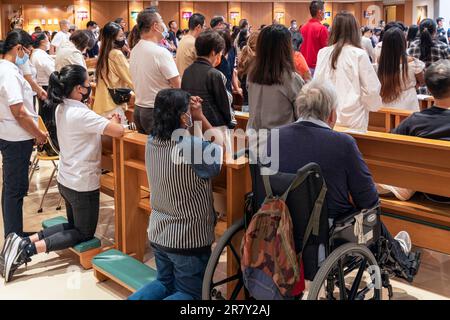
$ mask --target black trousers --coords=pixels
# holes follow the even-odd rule
[[[20,236],[24,236],[23,231],[23,199],[27,193],[29,184],[28,177],[30,159],[32,152],[34,141],[30,140],[13,142],[0,139],[0,149],[2,156],[3,172],[2,195],[1,202],[2,206],[4,229],[4,235],[6,237],[10,233],[14,232]]]
[[[153,113],[154,109],[152,108],[146,108],[140,107],[136,105],[134,109],[134,113],[133,116],[136,127],[139,133],[145,134],[149,135],[153,126]]]
[[[68,223],[61,224],[45,229],[39,233],[39,239],[44,240],[47,247],[47,252],[69,248],[79,243],[87,241],[93,238],[96,230],[99,213],[99,200],[100,194],[99,190],[84,192],[79,192],[68,188],[58,183],[59,190],[65,201],[67,214]]]

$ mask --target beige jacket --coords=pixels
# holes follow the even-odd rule
[[[127,107],[127,104],[120,105],[116,105],[112,99],[108,90],[108,85],[110,89],[117,88],[128,88],[133,89],[133,86],[130,74],[129,64],[123,53],[120,50],[112,49],[109,55],[109,75],[106,79],[106,82],[100,75],[96,75],[97,79],[97,84],[93,109],[97,113],[101,115],[105,114],[121,106],[125,111]]]

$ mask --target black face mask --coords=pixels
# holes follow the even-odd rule
[[[117,48],[122,48],[125,44],[125,40],[115,40],[114,43]]]
[[[82,102],[87,102],[90,96],[92,88],[90,87],[92,86],[84,87],[86,86],[81,86],[86,89],[87,89],[87,92],[84,94],[82,94]]]

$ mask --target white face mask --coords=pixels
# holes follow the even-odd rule
[[[45,46],[45,51],[49,51],[50,49],[50,42],[47,42]]]

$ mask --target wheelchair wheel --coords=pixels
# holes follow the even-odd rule
[[[332,252],[323,263],[310,286],[308,296],[308,300],[363,300],[367,299],[374,300],[381,300],[381,274],[375,258],[371,251],[367,247],[352,243],[348,243],[339,247]]]
[[[231,243],[237,239],[235,237],[240,236],[240,232],[244,230],[244,219],[241,219],[231,226],[222,236],[217,243],[212,253],[207,265],[203,281],[202,294],[202,300],[210,300],[214,299],[219,300],[225,300],[226,296],[222,293],[221,288],[226,287],[229,283],[234,282],[234,286],[230,295],[230,300],[235,300],[243,287],[243,281],[241,269],[239,268],[234,275],[227,277],[225,266],[225,273],[221,277],[220,272],[216,272],[218,266],[221,258],[222,254],[226,254],[227,250],[231,250],[234,259],[240,267],[240,248],[237,248]]]

